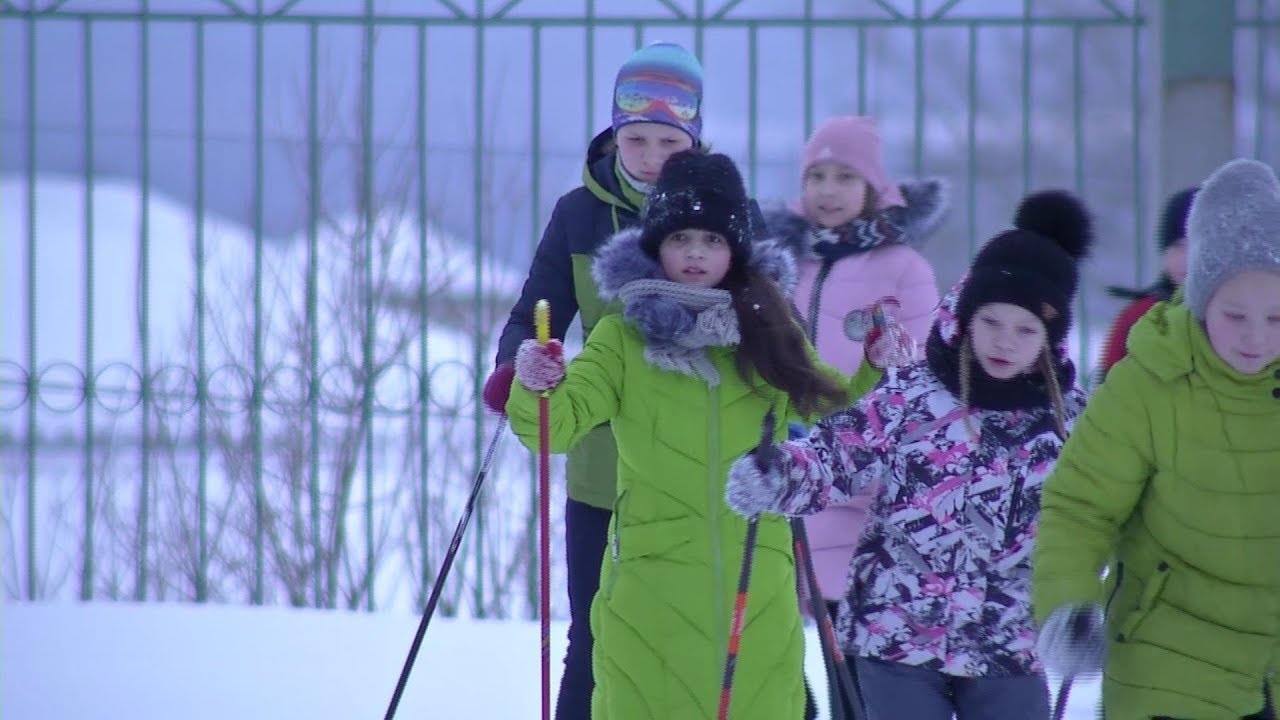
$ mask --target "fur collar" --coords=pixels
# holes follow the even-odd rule
[[[918,250],[923,247],[941,224],[949,207],[948,188],[947,182],[939,177],[905,182],[898,186],[907,204],[884,209],[876,215],[896,230],[896,239],[887,236],[881,244],[900,243]],[[776,238],[799,259],[818,259],[822,256],[815,251],[811,239],[812,223],[794,209],[782,208],[766,214],[766,225],[771,236]],[[856,254],[856,250],[841,255]]]
[[[655,367],[699,378],[713,386],[720,384],[719,372],[706,353],[708,347],[735,347],[740,340],[737,318],[729,293],[723,290],[696,288],[667,281],[659,263],[641,249],[641,228],[628,228],[614,235],[598,251],[592,270],[599,296],[607,302],[621,301],[623,318],[643,335],[646,343],[645,359]],[[793,256],[773,241],[755,243],[751,254],[750,267],[773,279],[787,297],[795,288],[797,273]]]
[[[607,302],[617,301],[621,287],[634,280],[666,280],[665,276],[658,262],[643,251],[640,244],[642,230],[638,226],[618,231],[598,250],[593,266],[593,275],[600,297]],[[764,240],[755,242],[752,252],[750,266],[776,282],[785,296],[789,297],[795,289],[798,276],[794,256],[776,240]]]

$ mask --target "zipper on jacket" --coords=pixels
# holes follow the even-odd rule
[[[620,561],[620,540],[621,518],[619,512],[622,507],[622,503],[627,491],[624,490],[616,499],[613,505],[613,531],[609,543],[609,548],[611,565],[609,579],[604,591],[605,598],[611,598],[619,571]]]
[[[720,516],[723,506],[723,494],[720,490],[722,481],[720,457],[719,387],[708,385],[708,413],[707,432],[709,469],[708,484],[709,504],[707,512],[710,536],[713,573],[713,589],[716,611],[716,629],[717,647],[727,652],[729,616],[725,606],[725,589]],[[723,670],[723,657],[717,655],[717,674]]]
[[[1118,642],[1127,642],[1153,611],[1160,599],[1166,585],[1171,568],[1167,561],[1162,560],[1158,564],[1153,575],[1149,578],[1138,597],[1136,609],[1124,617],[1123,624],[1119,626],[1116,638]]]
[[[806,334],[816,351],[817,343],[818,323],[822,292],[828,277],[834,265],[834,259],[824,258],[815,278],[809,301]]]
[[[1124,565],[1123,561],[1117,561],[1116,566],[1116,575],[1114,584],[1104,606],[1104,616],[1110,617],[1110,613],[1113,602],[1119,591],[1124,578]]]

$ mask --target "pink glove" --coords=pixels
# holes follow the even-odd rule
[[[484,385],[482,396],[484,404],[491,412],[500,415],[505,415],[505,407],[509,396],[512,383],[514,379],[514,366],[510,363],[503,363],[495,368]]]
[[[541,392],[552,389],[563,380],[565,373],[565,366],[562,343],[558,340],[550,340],[545,346],[532,339],[527,339],[520,345],[515,358],[515,378],[526,388],[535,392]]]
[[[871,329],[865,340],[864,349],[867,360],[878,369],[884,369],[909,365],[919,360],[919,348],[916,341],[896,319],[890,312],[886,311],[884,315],[884,326]]]

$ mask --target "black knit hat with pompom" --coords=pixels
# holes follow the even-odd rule
[[[1079,283],[1079,263],[1088,253],[1093,240],[1092,221],[1086,209],[1078,199],[1066,191],[1051,190],[1034,193],[1024,198],[1017,211],[1013,228],[991,239],[975,257],[967,280],[957,302],[957,319],[962,332],[967,332],[971,319],[979,307],[991,303],[1010,303],[1026,309],[1044,322],[1051,346],[1059,346],[1072,323],[1073,303]]]
[[[673,154],[664,164],[648,198],[640,219],[642,231],[641,247],[651,258],[658,259],[661,242],[671,233],[692,228],[716,232],[725,237],[733,253],[732,264],[742,268],[749,264],[754,236],[750,205],[742,176],[733,161],[725,155],[690,149]]]

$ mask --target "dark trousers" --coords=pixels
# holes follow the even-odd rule
[[[828,677],[828,691],[830,714],[836,720],[851,720],[852,716],[847,709],[852,706],[853,699],[847,696],[837,677]],[[806,676],[805,681],[806,700],[804,720],[813,720],[818,717],[816,703],[812,689]],[[840,603],[826,600],[825,605],[832,624],[836,621]],[[846,658],[842,663],[849,671],[851,676],[854,680],[856,689],[857,678],[854,666],[850,664],[850,658]],[[844,714],[840,713],[840,708],[845,708]]]
[[[565,665],[558,696],[555,715],[557,720],[589,720],[591,713],[591,697],[594,685],[592,670],[592,649],[593,639],[589,620],[591,603],[598,589],[602,561],[607,542],[607,535],[611,511],[569,499],[566,504],[565,517],[565,533],[570,619]]]
[[[856,659],[859,684],[867,710],[867,720],[950,720],[954,716],[958,720],[1046,720],[1049,716],[1049,695],[1045,677],[1038,675],[986,677],[959,677],[903,664],[860,657]]]

